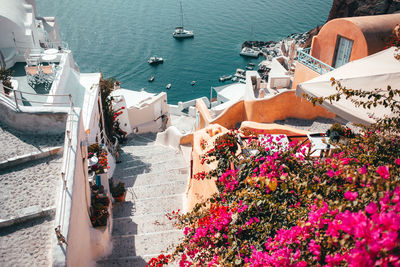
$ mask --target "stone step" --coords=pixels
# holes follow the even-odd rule
[[[117,236],[124,235],[141,234],[171,230],[174,230],[173,221],[168,219],[165,214],[149,214],[151,215],[134,216],[130,217],[114,218],[113,223],[113,230],[112,234]]]
[[[58,155],[52,155],[52,156],[23,163],[0,171],[0,179],[1,183],[0,192],[0,219],[6,220],[12,217],[18,217],[18,211],[27,207],[36,206],[45,209],[56,205],[56,200],[57,190],[49,190],[52,188],[58,188],[58,185],[61,178],[62,156]]]
[[[166,195],[181,194],[185,193],[187,182],[185,178],[184,180],[180,180],[172,182],[167,183],[153,184],[138,186],[129,186],[129,183],[125,183],[129,192],[132,192],[136,199],[140,199],[156,197],[162,196]]]
[[[177,151],[171,148],[159,145],[151,145],[149,146],[145,145],[141,145],[139,146],[125,146],[121,147],[121,156],[123,156],[126,154],[136,156],[141,156],[154,155],[162,153],[175,151]]]
[[[137,156],[133,154],[120,155],[120,159],[123,163],[123,167],[125,165],[137,165],[141,163],[142,162],[148,163],[149,162],[159,162],[163,160],[170,159],[174,159],[181,160],[183,161],[182,157],[178,152],[174,150],[169,150],[159,151],[156,153],[152,153],[149,149],[148,153],[143,155]]]
[[[134,186],[132,187],[140,186],[165,183],[183,180],[185,180],[188,178],[189,172],[188,168],[184,167],[184,168],[171,169],[167,171],[146,173],[135,175],[119,176],[113,175],[119,179],[115,179],[123,182],[128,186]]]
[[[121,257],[113,259],[104,259],[97,262],[97,266],[102,267],[100,266],[109,267],[145,267],[150,260],[154,257],[158,257],[160,255],[158,254],[153,254],[155,255],[136,256]],[[168,264],[169,267],[178,267],[179,265],[179,261],[176,261]]]
[[[155,172],[166,172],[170,169],[176,169],[188,167],[186,163],[183,160],[179,159],[168,159],[170,160],[165,160],[157,162],[149,163],[144,163],[140,165],[132,166],[125,166],[121,165],[121,168],[117,168],[115,171],[114,175],[116,178],[130,176],[139,175],[139,174]]]
[[[102,259],[97,261],[97,267],[145,267],[150,259],[151,259],[151,257],[147,257],[147,259],[140,256],[132,256],[128,257],[110,258]]]
[[[175,210],[182,209],[183,203],[183,198],[184,194],[177,195],[163,196],[152,198],[139,199],[135,199],[134,194],[128,191],[126,197],[126,201],[118,203],[114,203],[113,208],[113,214],[114,218],[126,217],[140,215],[158,213],[167,213]]]
[[[182,230],[170,230],[166,231],[149,233],[138,235],[129,235],[113,236],[113,248],[112,253],[108,258],[114,259],[122,257],[133,256],[153,255],[153,254],[157,255],[163,253],[171,253],[174,249],[171,245],[177,245],[180,239],[184,237]]]
[[[157,133],[145,133],[143,134],[132,134],[130,140],[140,140],[155,141],[157,136]]]
[[[128,141],[122,144],[121,145],[121,146],[128,147],[145,146],[149,146],[154,145],[154,141],[145,140],[141,139],[129,139]]]

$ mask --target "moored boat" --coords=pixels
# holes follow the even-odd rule
[[[240,53],[240,55],[245,56],[258,58],[258,57],[260,53],[260,51],[257,51],[253,49],[248,47],[244,47]]]
[[[162,57],[152,56],[148,61],[149,64],[158,64],[163,63],[163,59]]]
[[[232,79],[232,75],[224,75],[220,77],[219,80],[220,82],[224,82],[224,81]]]
[[[172,85],[170,83],[166,85],[166,89],[170,89]]]
[[[195,85],[196,81],[192,81],[191,84],[193,87]]]
[[[194,35],[193,31],[187,30],[184,29],[183,20],[183,12],[182,3],[183,2],[179,1],[180,5],[181,23],[181,25],[175,28],[175,30],[173,33],[173,37],[176,38],[190,38],[194,37]]]
[[[246,76],[242,74],[237,73],[233,75],[235,76],[233,77],[236,77],[240,79],[245,79],[246,77]]]
[[[155,78],[153,74],[148,80],[148,82],[153,82]]]

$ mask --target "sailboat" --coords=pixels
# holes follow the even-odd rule
[[[173,37],[176,38],[190,38],[194,37],[194,35],[193,31],[185,30],[183,24],[183,14],[182,3],[183,2],[179,1],[180,5],[181,22],[181,26],[176,27],[174,32],[173,33]]]

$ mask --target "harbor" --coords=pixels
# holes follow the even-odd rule
[[[258,59],[246,58],[239,55],[244,41],[252,39],[251,30],[253,26],[255,40],[271,40],[278,41],[295,32],[304,32],[324,22],[323,18],[327,17],[331,3],[321,0],[313,1],[314,9],[307,8],[307,2],[295,1],[265,3],[249,2],[241,15],[238,11],[244,7],[241,3],[223,1],[213,2],[208,0],[201,2],[190,0],[183,1],[184,29],[193,31],[195,38],[177,39],[172,36],[175,29],[181,22],[179,2],[167,3],[160,0],[149,2],[141,0],[136,3],[125,3],[123,8],[118,5],[112,5],[106,1],[102,0],[95,4],[91,2],[85,3],[76,13],[64,11],[75,5],[82,5],[79,1],[73,0],[69,3],[59,3],[55,5],[49,0],[42,0],[37,3],[39,16],[57,16],[59,25],[70,25],[59,28],[63,38],[75,52],[76,61],[81,71],[90,72],[101,70],[105,77],[116,77],[121,83],[121,87],[139,91],[145,86],[150,93],[159,93],[166,90],[166,84],[171,83],[174,89],[168,93],[168,102],[176,104],[180,101],[187,101],[196,98],[209,95],[210,87],[219,85],[219,78],[223,75],[234,75],[237,68],[244,69],[249,61],[257,65],[265,58],[260,55]],[[149,66],[147,60],[154,55],[165,58],[164,63],[153,67]],[[87,20],[97,21],[97,18],[109,18],[110,23],[100,23],[85,27]],[[294,24],[282,23],[281,17],[298,17],[298,22]],[[286,4],[290,5],[299,4],[299,9],[280,9]],[[152,75],[156,76],[153,82],[149,84],[148,80]],[[196,80],[196,86],[191,86],[192,80]],[[104,57],[104,51],[111,52]],[[155,11],[162,8],[161,14]],[[214,6],[211,12],[209,6]]]

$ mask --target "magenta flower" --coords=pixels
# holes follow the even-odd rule
[[[378,205],[374,202],[370,202],[365,208],[365,211],[370,214],[372,214],[376,213],[378,209]]]
[[[350,201],[351,201],[355,200],[358,196],[358,193],[356,192],[347,191],[344,195],[344,197]]]
[[[365,165],[364,166],[358,169],[358,172],[363,175],[364,174],[368,173],[367,172],[367,169]]]
[[[326,173],[331,179],[334,175],[334,174],[333,170],[329,169],[329,171],[328,169]]]
[[[382,177],[380,178],[387,179],[388,179],[389,175],[389,168],[386,166],[379,166],[377,170],[375,171]]]
[[[400,165],[400,158],[399,158],[395,160],[395,163],[398,165]]]

